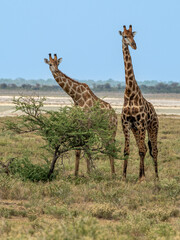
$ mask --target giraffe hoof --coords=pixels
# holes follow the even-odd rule
[[[116,178],[116,173],[114,172],[115,173],[111,173],[111,178],[114,179]]]
[[[155,184],[157,182],[158,184],[159,180],[159,177],[155,177],[155,180],[154,178]]]
[[[141,176],[143,177],[140,177],[138,182],[140,183],[146,181],[146,180],[145,176]]]
[[[123,175],[122,180],[122,181],[126,182],[127,181],[126,176]]]

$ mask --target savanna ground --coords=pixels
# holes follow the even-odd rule
[[[122,178],[122,173],[123,159],[115,160],[116,172],[116,177],[111,179],[110,172],[110,165],[108,159],[102,158],[95,162],[96,168],[90,175],[86,175],[86,168],[85,159],[81,158],[80,171],[80,177],[74,178],[74,153],[72,152],[69,157],[65,158],[62,165],[60,159],[57,165],[58,173],[57,178],[50,182],[37,182],[24,181],[14,176],[4,174],[0,173],[0,239],[39,239],[52,240],[65,239],[69,240],[80,239],[139,239],[148,240],[157,239],[180,239],[180,123],[180,119],[163,116],[159,116],[160,128],[158,141],[159,153],[159,170],[160,182],[154,182],[154,173],[153,162],[148,152],[145,159],[146,181],[138,182],[139,161],[138,152],[133,136],[131,136],[131,152],[129,160],[127,179],[125,182]],[[30,133],[21,135],[16,135],[9,132],[0,131],[0,160],[5,161],[12,157],[16,157],[20,158],[26,156],[30,158],[34,163],[43,162],[43,155],[47,153],[41,147],[44,143],[41,138]],[[123,152],[124,139],[119,118],[117,138],[120,142],[121,148],[121,152]],[[1,118],[0,129],[4,122],[8,117]]]
[[[0,89],[0,117],[5,116],[18,116],[14,111],[14,107],[12,103],[13,97],[24,96],[46,96],[46,101],[45,106],[47,110],[56,110],[60,107],[69,105],[70,107],[73,103],[72,99],[63,91],[46,92],[44,91],[25,91],[21,92],[16,90],[4,90]],[[144,94],[144,97],[153,104],[156,110],[157,114],[162,115],[160,114],[175,115],[180,115],[180,94],[170,93],[172,94],[166,93],[161,93],[157,94]],[[121,113],[123,101],[123,93],[117,92],[96,92],[95,94],[99,97],[110,103],[113,108],[119,113]]]

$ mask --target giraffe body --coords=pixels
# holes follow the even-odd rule
[[[126,86],[124,96],[124,102],[121,119],[122,123],[123,130],[125,138],[125,142],[124,155],[128,156],[130,152],[129,150],[130,140],[130,130],[132,131],[136,141],[139,151],[140,161],[140,165],[139,178],[141,179],[145,177],[144,166],[144,160],[147,150],[145,140],[146,130],[148,133],[148,143],[150,154],[153,157],[156,177],[158,178],[157,158],[158,154],[157,144],[158,126],[158,118],[153,105],[144,98],[138,85],[135,79],[132,62],[130,54],[128,44],[134,49],[136,49],[136,44],[133,38],[136,32],[132,32],[132,28],[131,24],[128,31],[124,25],[124,32],[120,32],[120,35],[122,35],[122,46],[124,61]],[[126,174],[128,162],[128,157],[126,157],[124,161],[123,175],[126,177]]]
[[[58,66],[62,59],[63,58],[57,59],[57,57],[55,53],[54,56],[54,60],[51,56],[51,54],[49,54],[49,61],[48,59],[44,59],[45,61],[49,66],[54,78],[59,85],[73,100],[75,105],[81,107],[85,109],[88,109],[94,106],[97,102],[100,104],[101,108],[112,110],[112,108],[110,104],[97,97],[91,90],[87,84],[76,81],[67,76],[58,69]],[[115,141],[116,132],[117,128],[117,116],[114,110],[112,115],[111,113],[110,122],[110,126],[113,130],[112,141]],[[81,151],[77,149],[76,153],[75,168],[75,174],[77,177],[79,169],[79,164]],[[110,155],[110,159],[111,171],[113,175],[115,172],[114,164],[114,160]],[[89,155],[90,156],[86,159],[87,161],[87,172],[90,172],[90,160],[91,156]]]

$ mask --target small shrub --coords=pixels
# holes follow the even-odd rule
[[[10,173],[22,179],[23,181],[28,180],[35,182],[41,181],[45,181],[49,180],[48,175],[49,169],[49,165],[47,164],[42,165],[34,164],[27,158],[22,158],[24,159],[16,159],[11,163],[10,168]],[[52,176],[51,174],[51,179],[55,177],[55,172]]]

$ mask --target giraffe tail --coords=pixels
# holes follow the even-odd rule
[[[152,145],[150,140],[148,140],[149,154],[150,152],[151,157],[153,157],[152,152]]]

